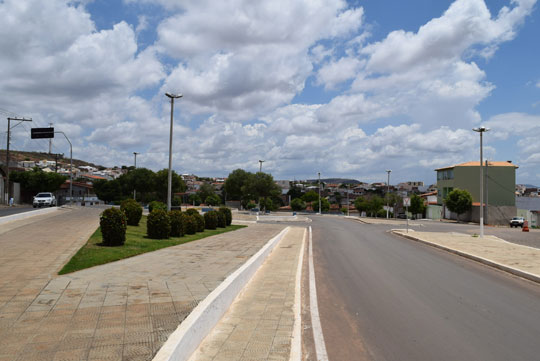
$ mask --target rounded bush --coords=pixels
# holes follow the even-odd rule
[[[226,226],[227,226],[231,225],[232,221],[232,213],[230,209],[231,208],[225,207],[220,207],[219,210],[219,212],[223,212],[225,214],[226,220]]]
[[[216,229],[218,221],[218,216],[217,211],[209,211],[204,214],[205,226],[206,229],[210,229],[212,230]]]
[[[104,245],[111,246],[122,246],[125,242],[126,229],[127,227],[125,214],[119,209],[114,207],[107,209],[101,213],[100,218],[100,224],[103,242]]]
[[[198,210],[194,208],[190,208],[185,211],[186,214],[191,215],[200,214]]]
[[[150,214],[153,210],[159,209],[162,210],[167,211],[167,206],[165,203],[157,201],[153,201],[149,203],[149,210]]]
[[[132,199],[127,199],[123,201],[122,200],[120,208],[126,216],[127,224],[133,226],[138,226],[141,218],[143,210],[139,203]]]
[[[170,221],[171,225],[171,229],[170,236],[175,237],[180,237],[184,236],[185,231],[184,230],[183,218],[184,214],[179,210],[172,210],[169,214]]]
[[[193,215],[185,214],[184,212],[183,222],[185,233],[191,235],[191,234],[195,234],[197,230],[197,224],[194,216]]]
[[[218,211],[217,213],[218,219],[217,226],[223,228],[227,227],[226,226],[226,217],[224,213]]]
[[[171,230],[171,224],[170,219],[166,211],[159,209],[155,209],[147,216],[147,234],[149,238],[156,239],[165,239],[169,238]]]

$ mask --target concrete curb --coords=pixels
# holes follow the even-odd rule
[[[24,219],[43,214],[54,212],[60,209],[60,207],[52,207],[50,208],[40,209],[38,210],[19,213],[7,216],[0,217],[0,224],[2,224],[13,221],[20,220]]]
[[[420,239],[411,235],[404,234],[398,231],[392,230],[392,233],[403,237],[412,240],[449,252],[460,256],[466,258],[479,262],[486,265],[528,280],[538,283],[540,283],[540,276],[507,266],[482,257],[474,255],[444,246],[431,242]]]
[[[248,282],[282,238],[289,231],[290,227],[286,227],[277,235],[271,239],[254,255],[244,264],[229,276],[200,303],[169,337],[165,343],[153,359],[153,361],[187,361],[207,335],[215,326],[228,309],[236,297]]]

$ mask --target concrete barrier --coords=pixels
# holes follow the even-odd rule
[[[254,255],[244,264],[238,269],[230,275],[200,303],[169,337],[168,339],[153,359],[153,361],[187,361],[207,335],[215,326],[228,309],[236,297],[252,277],[285,234],[289,231],[290,227],[287,227],[269,241]]]
[[[49,213],[54,212],[60,209],[59,207],[49,207],[51,208],[47,208],[31,211],[19,213],[7,216],[0,217],[0,224],[2,224],[13,221],[20,220],[28,218],[35,216]]]

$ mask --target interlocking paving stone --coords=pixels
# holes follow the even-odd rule
[[[201,344],[198,349],[191,357],[189,361],[276,360],[284,361],[289,360],[291,339],[293,330],[294,318],[293,308],[294,304],[296,273],[305,228],[295,227],[284,237],[217,325]]]
[[[69,211],[63,210],[56,216],[38,216],[31,222],[26,220],[18,227],[11,225],[0,232],[0,246],[7,252],[0,254],[0,360],[94,360],[150,360],[176,328],[203,299],[229,275],[260,249],[268,240],[285,227],[280,225],[256,225],[240,230],[169,248],[62,276],[55,274],[76,250],[82,246],[98,225],[98,215],[103,209],[87,208]]]

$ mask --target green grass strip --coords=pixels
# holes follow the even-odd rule
[[[109,247],[101,245],[102,239],[101,231],[99,227],[89,239],[86,244],[82,247],[60,271],[59,275],[65,274],[131,257],[164,248],[179,245],[215,235],[247,227],[242,225],[231,225],[225,228],[219,228],[181,237],[158,240],[147,238],[146,233],[146,216],[143,216],[138,226],[127,226],[126,237],[126,241],[123,246],[113,247]]]

